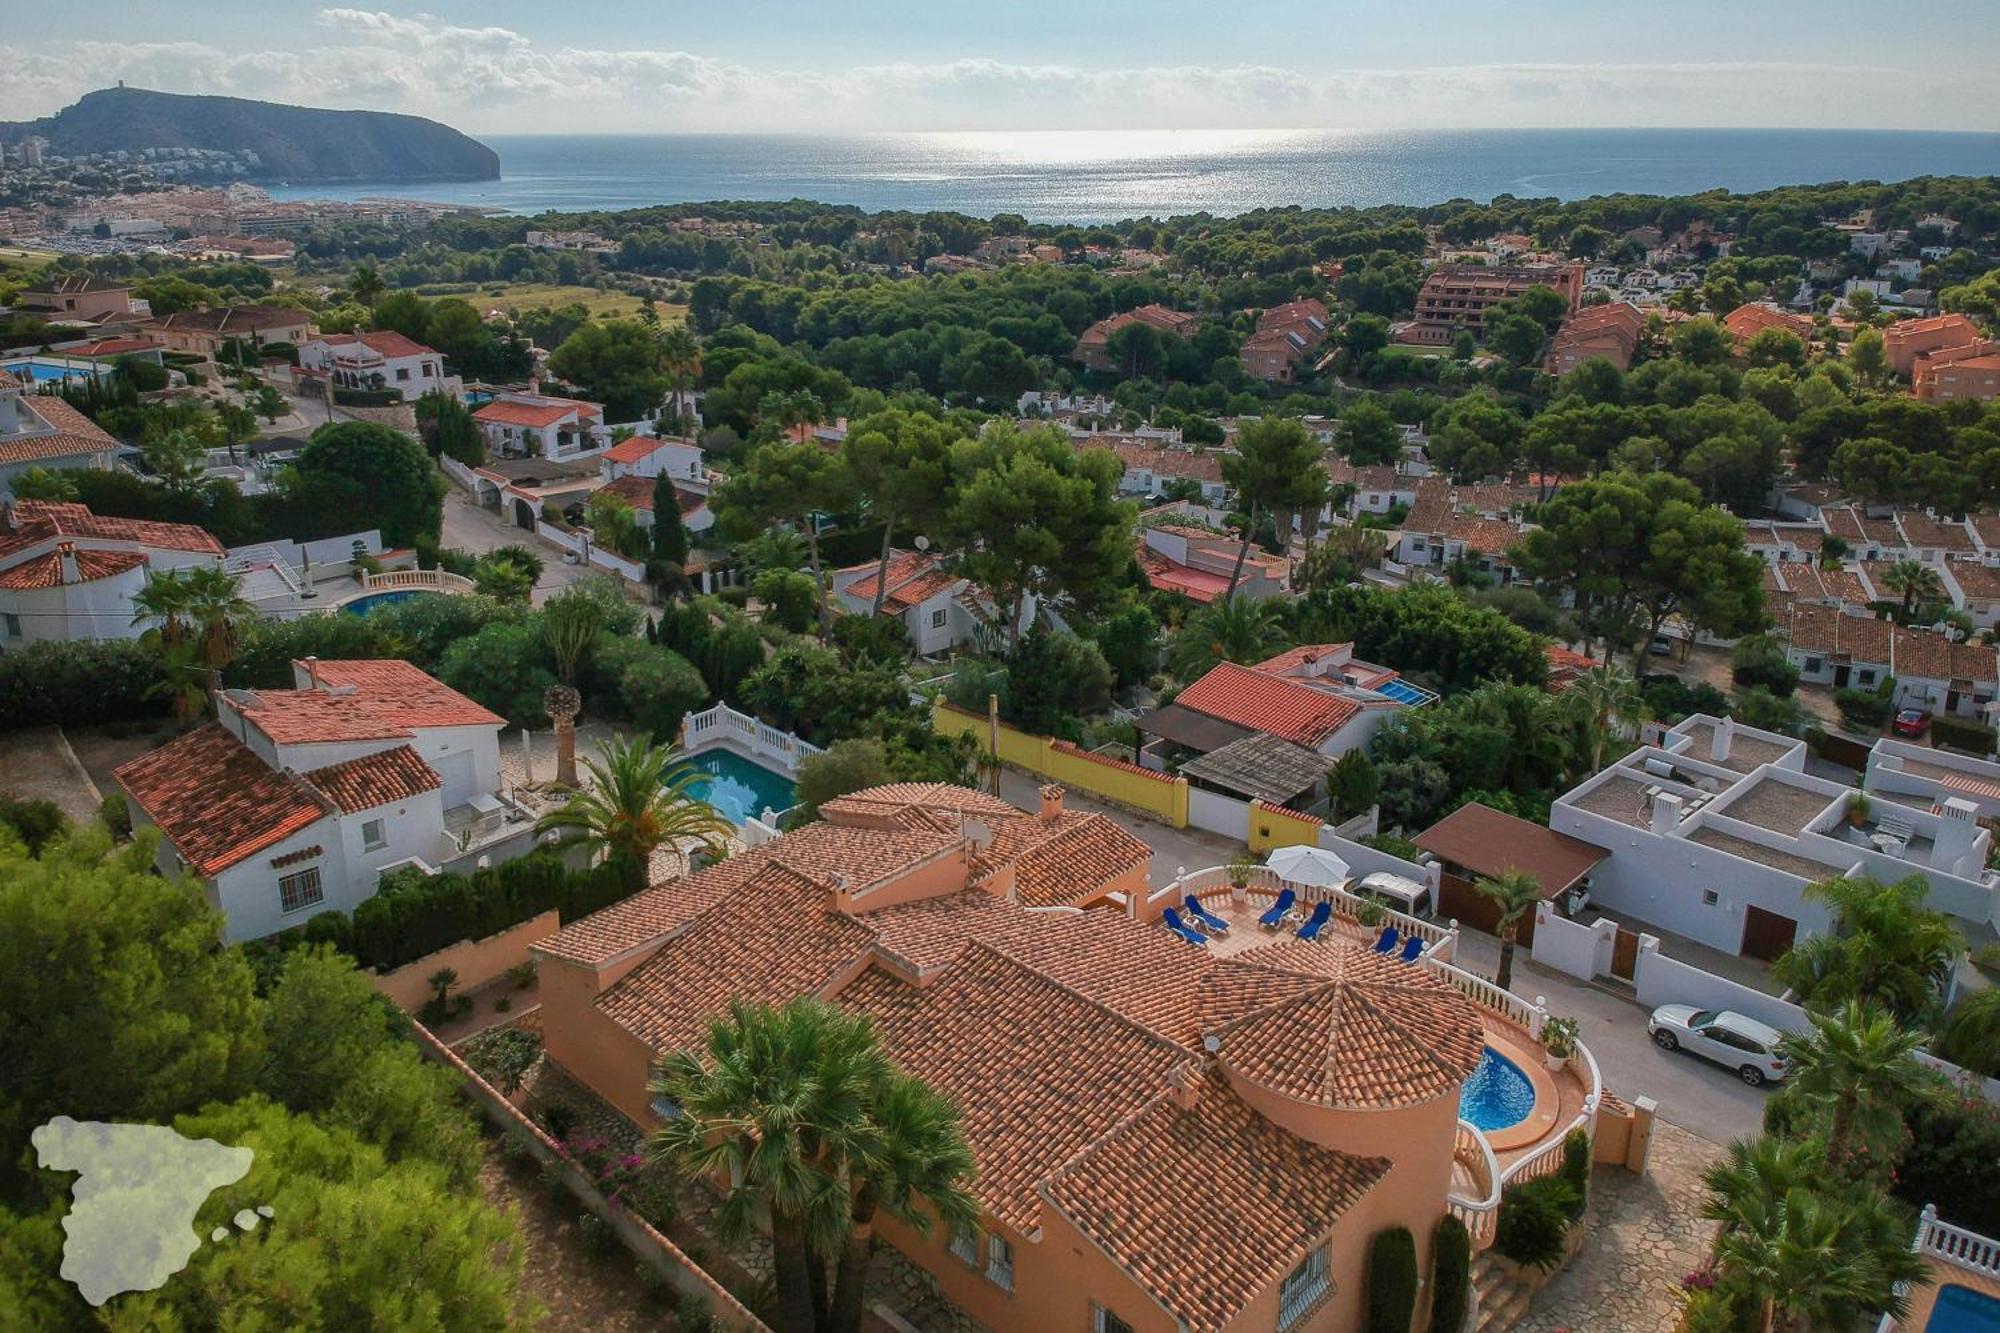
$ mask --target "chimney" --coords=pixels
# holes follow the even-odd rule
[[[317,670],[317,657],[309,654],[303,661],[310,687],[315,690],[323,688]]]
[[[1170,1096],[1181,1110],[1193,1110],[1199,1097],[1202,1076],[1191,1062],[1181,1062],[1171,1067],[1166,1075]]]
[[[1676,827],[1681,816],[1682,800],[1677,794],[1661,791],[1652,798],[1649,826],[1651,832],[1658,835],[1666,835]]]
[[[60,582],[65,585],[75,584],[82,581],[78,567],[73,543],[65,541],[59,544],[57,549],[60,571]]]
[[[1718,764],[1726,762],[1729,758],[1734,728],[1734,719],[1726,716],[1711,727],[1711,759]]]
[[[1064,789],[1059,785],[1051,783],[1039,787],[1040,806],[1039,813],[1041,819],[1050,820],[1060,818],[1064,810]]]
[[[1975,839],[1980,831],[1977,806],[1961,797],[1949,797],[1939,807],[1939,820],[1930,862],[1933,867],[1952,870],[1972,852]]]

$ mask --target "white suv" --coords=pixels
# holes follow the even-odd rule
[[[1782,1033],[1770,1026],[1729,1010],[1705,1010],[1683,1004],[1667,1004],[1654,1010],[1649,1021],[1649,1032],[1655,1044],[1665,1051],[1687,1050],[1735,1071],[1745,1084],[1755,1087],[1785,1079],[1788,1067],[1781,1053]]]

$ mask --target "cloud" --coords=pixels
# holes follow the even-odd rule
[[[1265,64],[1093,67],[1062,63],[1016,63],[973,57],[931,63],[892,62],[832,69],[757,68],[680,50],[623,50],[540,44],[505,26],[470,27],[364,8],[326,8],[317,16],[320,48],[227,51],[199,42],[58,41],[34,48],[0,46],[0,117],[25,118],[46,113],[113,79],[175,91],[216,93],[339,107],[365,106],[433,116],[474,132],[543,131],[1135,128],[1417,128],[1477,125],[1833,125],[1871,123],[1866,90],[1894,89],[1917,78],[1909,70],[1788,62],[1514,64],[1393,69],[1307,69]],[[1933,70],[1923,74],[1925,115],[1945,106],[1969,129],[2000,121],[2000,81]],[[1885,95],[1880,123],[1894,126],[1902,103]]]

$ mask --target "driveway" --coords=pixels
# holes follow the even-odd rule
[[[502,521],[498,515],[475,504],[454,486],[444,500],[441,544],[447,548],[478,556],[504,546],[517,545],[535,551],[544,561],[544,570],[533,591],[532,600],[538,605],[571,584],[592,576],[592,572],[582,566],[565,563],[561,552],[537,541],[532,533]]]
[[[1578,1018],[1581,1037],[1596,1059],[1606,1088],[1628,1102],[1647,1096],[1658,1102],[1660,1118],[1716,1145],[1757,1134],[1770,1092],[1745,1086],[1732,1073],[1687,1054],[1664,1052],[1653,1046],[1645,1028],[1650,1011],[1634,1000],[1534,963],[1525,950],[1516,949],[1512,990],[1527,999],[1543,998],[1552,1014]],[[1461,928],[1457,965],[1490,979],[1497,967],[1499,944],[1492,936]]]

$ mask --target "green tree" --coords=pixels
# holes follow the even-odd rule
[[[660,364],[671,392],[672,414],[678,420],[686,422],[689,416],[689,393],[701,371],[701,349],[699,341],[684,323],[661,330],[658,336]]]
[[[1889,371],[1884,338],[1880,331],[1872,328],[1864,328],[1856,334],[1849,346],[1846,361],[1848,368],[1861,383],[1872,386],[1879,385],[1886,381]]]
[[[373,261],[364,260],[354,268],[349,277],[348,286],[349,293],[355,300],[372,309],[383,295],[386,285]]]
[[[1904,1132],[1903,1121],[1910,1107],[1934,1095],[1935,1077],[1913,1058],[1924,1044],[1924,1034],[1900,1027],[1891,1013],[1851,1001],[1837,1013],[1809,1013],[1813,1031],[1805,1035],[1787,1034],[1781,1046],[1789,1065],[1790,1095],[1824,1110],[1827,1120],[1825,1147],[1826,1162],[1839,1174],[1858,1181],[1874,1171],[1886,1173],[1893,1158],[1871,1150],[1899,1143]]]
[[[442,455],[471,467],[482,466],[486,460],[484,438],[466,406],[441,390],[433,389],[421,395],[414,408],[421,437],[428,451],[434,456]]]
[[[554,725],[557,760],[557,783],[574,788],[577,782],[575,762],[575,723],[583,702],[576,685],[578,667],[604,628],[602,610],[594,599],[584,594],[567,592],[551,599],[539,617],[542,641],[554,666],[557,681],[544,692],[543,704]]]
[[[1962,998],[1945,1017],[1937,1050],[1945,1059],[1986,1078],[2000,1078],[2000,988],[1989,987]]]
[[[689,535],[681,514],[678,491],[671,478],[663,475],[655,479],[652,496],[651,556],[654,561],[680,567],[686,566],[689,554]]]
[[[1500,953],[1495,983],[1503,990],[1511,989],[1513,962],[1520,923],[1544,898],[1543,887],[1537,877],[1529,872],[1514,870],[1477,881],[1476,890],[1493,903],[1498,913],[1494,930],[1500,941]]]
[[[1833,877],[1808,885],[1803,896],[1830,909],[1832,927],[1796,943],[1773,965],[1773,978],[1796,993],[1807,1008],[1831,1011],[1854,1001],[1886,1010],[1905,1025],[1918,1026],[1936,1014],[1953,971],[1965,950],[1965,939],[1948,915],[1927,906],[1928,882],[1919,874],[1886,885],[1869,878]]]
[[[1935,569],[1924,563],[1910,558],[1896,561],[1876,576],[1885,589],[1899,597],[1899,616],[1903,623],[1909,623],[1915,609],[1944,599],[1943,583]]]
[[[1635,723],[1644,717],[1644,702],[1633,676],[1622,668],[1608,664],[1581,673],[1564,691],[1563,699],[1585,719],[1589,743],[1589,774],[1603,769],[1606,748],[1619,721]]]
[[[169,492],[184,496],[193,494],[204,481],[208,443],[190,429],[172,429],[149,435],[141,446],[141,457],[148,471],[160,481]]]
[[[962,571],[990,594],[1002,612],[1008,649],[1018,642],[1030,603],[1064,599],[1079,610],[1092,610],[1110,597],[1132,561],[1133,507],[1115,494],[1124,468],[1115,455],[1103,449],[1076,450],[1061,429],[1047,426],[1023,430],[1003,422],[953,446],[953,466],[960,483],[942,527],[948,542],[960,552]]]
[[[558,683],[550,667],[548,654],[537,625],[513,621],[494,621],[443,650],[434,674],[446,684],[502,716],[515,726],[532,729],[543,718],[547,691]]]
[[[816,588],[816,616],[821,637],[826,635],[828,622],[819,544],[820,522],[827,516],[845,509],[854,499],[854,485],[843,458],[815,444],[778,440],[759,445],[712,495],[719,522],[740,538],[751,536],[773,523],[788,523],[805,537],[810,571]]]
[[[898,529],[922,530],[936,525],[949,506],[951,448],[963,435],[954,425],[929,414],[893,408],[853,421],[841,449],[848,475],[873,520],[882,524],[883,531],[871,614],[879,614],[886,591],[888,563]]]
[[[1394,418],[1375,398],[1359,398],[1345,409],[1340,417],[1341,429],[1339,446],[1345,458],[1357,466],[1366,466],[1393,463],[1401,456],[1402,438]]]
[[[269,385],[262,385],[251,394],[247,401],[250,408],[269,423],[273,423],[291,410],[290,403],[281,392]]]
[[[26,469],[12,478],[11,490],[15,499],[60,502],[74,502],[79,498],[79,492],[75,481],[62,470],[52,470],[36,465]]]
[[[1293,519],[1301,513],[1315,513],[1326,503],[1327,477],[1320,464],[1321,448],[1297,419],[1263,416],[1243,425],[1238,431],[1235,454],[1225,455],[1220,466],[1224,480],[1236,491],[1237,501],[1248,513],[1226,596],[1234,599],[1260,512],[1273,517],[1281,545],[1289,547]]]
[[[413,546],[419,537],[435,540],[440,530],[445,482],[420,444],[393,428],[368,422],[333,422],[315,429],[296,465],[300,479],[319,485],[327,503],[349,506],[355,518],[381,528],[384,542],[392,546]]]
[[[555,349],[547,362],[550,373],[581,388],[588,399],[604,404],[608,420],[627,421],[640,418],[660,406],[671,382],[665,371],[662,344],[641,321],[616,320],[584,324]]]
[[[1766,328],[1753,335],[1748,342],[1745,349],[1748,364],[1753,367],[1786,367],[1796,370],[1804,366],[1806,359],[1806,348],[1803,340],[1789,330],[1774,328]]]
[[[241,647],[242,636],[257,614],[254,606],[241,595],[241,579],[218,566],[195,566],[177,572],[186,590],[186,612],[201,663],[213,671],[218,671],[233,661]]]
[[[709,803],[692,794],[703,775],[682,763],[676,749],[654,745],[644,736],[625,740],[609,739],[601,745],[598,757],[583,761],[591,780],[562,807],[543,816],[536,825],[537,832],[569,830],[580,833],[589,849],[602,852],[635,892],[647,883],[652,854],[663,845],[686,843],[716,855],[722,854],[734,829]]]
[[[639,520],[635,507],[620,495],[606,489],[594,492],[586,503],[586,520],[598,544],[628,559],[643,560],[649,553],[647,529]]]
[[[1672,339],[1672,348],[1675,356],[1696,366],[1718,365],[1728,360],[1735,350],[1734,338],[1720,322],[1711,318],[1699,318],[1684,321],[1676,327]]]
[[[800,762],[796,786],[798,818],[808,820],[817,818],[820,805],[841,796],[893,781],[882,742],[873,739],[851,738],[839,741]]]
[[[1355,748],[1343,755],[1328,773],[1326,780],[1327,794],[1338,819],[1350,819],[1362,814],[1376,805],[1381,791],[1380,775],[1364,750]]]
[[[1216,600],[1190,616],[1176,636],[1169,661],[1181,680],[1191,682],[1221,661],[1251,665],[1268,658],[1285,646],[1284,604],[1277,599],[1257,600]]]

